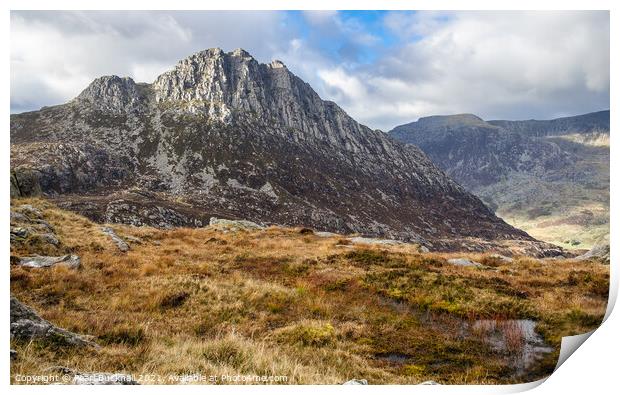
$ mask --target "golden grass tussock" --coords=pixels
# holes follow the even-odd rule
[[[43,199],[21,199],[12,205],[31,204],[40,209],[62,243],[46,253],[79,255],[83,266],[77,270],[64,268],[30,269],[11,264],[11,293],[57,326],[92,337],[101,346],[101,350],[59,349],[43,343],[11,341],[18,357],[11,362],[11,375],[39,373],[58,365],[85,372],[124,372],[134,375],[141,383],[235,384],[266,381],[238,381],[242,377],[268,377],[267,384],[338,384],[353,378],[365,378],[371,383],[417,383],[427,380],[458,384],[514,383],[546,376],[554,369],[550,360],[558,355],[561,337],[597,328],[605,312],[609,282],[609,267],[598,263],[563,260],[544,261],[519,256],[507,263],[488,254],[420,254],[413,245],[380,246],[354,245],[342,236],[320,237],[301,229],[272,227],[262,231],[223,232],[212,228],[162,230],[113,224],[109,225],[130,244],[130,250],[122,254],[98,225],[78,215],[60,209]],[[504,352],[497,351],[488,340],[491,330],[474,324],[491,320],[504,339],[509,353],[518,353],[525,340],[514,319],[537,321],[536,330],[555,351],[521,372]],[[39,244],[26,242],[12,246],[11,254],[18,257],[41,252]],[[445,259],[463,257],[483,263],[483,268],[448,265]],[[275,375],[287,378],[276,382]]]

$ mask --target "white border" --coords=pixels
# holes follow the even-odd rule
[[[1,115],[5,126],[2,133],[4,158],[2,162],[2,173],[4,180],[0,185],[4,194],[2,224],[1,229],[8,229],[9,195],[9,156],[10,72],[9,9],[33,9],[128,10],[134,9],[177,10],[212,9],[216,10],[337,9],[404,9],[425,10],[429,9],[446,10],[488,9],[495,10],[571,10],[588,9],[611,10],[611,71],[618,70],[617,52],[618,22],[618,2],[608,0],[572,1],[544,0],[462,1],[449,0],[423,1],[386,0],[382,1],[358,0],[269,0],[257,1],[231,0],[212,2],[193,0],[177,0],[173,2],[158,0],[134,4],[130,4],[125,0],[91,1],[86,2],[73,0],[55,1],[32,0],[18,1],[4,1],[6,9],[2,17],[2,49],[6,58],[2,65],[4,81],[1,97],[4,110]],[[183,393],[211,393],[246,392],[256,394],[268,394],[292,391],[311,394],[318,390],[329,393],[374,393],[379,390],[394,393],[457,393],[462,394],[513,393],[536,387],[532,392],[538,394],[577,393],[611,393],[618,388],[618,369],[617,358],[619,350],[620,319],[618,313],[611,314],[617,295],[618,284],[617,261],[612,266],[612,284],[607,314],[608,318],[600,328],[594,332],[584,346],[579,348],[542,386],[540,382],[513,386],[302,386],[253,386],[249,387],[199,386],[183,387]],[[0,254],[4,259],[4,280],[2,312],[6,330],[0,330],[0,337],[7,348],[9,343],[8,314],[9,289],[6,285],[9,277],[9,239],[5,237]],[[10,386],[11,393],[30,393],[42,391],[67,394],[83,393],[85,388],[66,386],[30,387]],[[619,151],[614,142],[611,146],[611,196],[618,196],[617,179],[619,167]],[[166,386],[141,386],[137,387],[114,387],[116,391],[149,392],[163,393],[180,389]],[[618,84],[612,72],[611,81],[611,120],[612,130],[618,123],[616,101]],[[610,240],[615,240],[618,218],[617,206],[612,198],[610,211],[612,236]],[[0,376],[3,386],[9,387],[9,358],[7,354],[1,361],[3,371]],[[109,393],[112,388],[101,386],[87,389],[95,393]],[[618,256],[618,243],[612,243],[612,258]]]

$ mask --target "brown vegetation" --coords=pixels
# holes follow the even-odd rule
[[[49,367],[61,365],[81,371],[127,372],[145,383],[164,377],[195,373],[219,377],[223,375],[286,375],[289,383],[340,383],[353,378],[365,378],[371,383],[418,383],[429,379],[444,383],[508,383],[539,378],[552,372],[562,337],[596,329],[603,316],[607,301],[609,267],[597,263],[566,260],[539,260],[519,256],[510,264],[484,254],[420,254],[416,245],[382,246],[350,245],[340,237],[319,237],[305,230],[272,227],[262,231],[221,232],[210,228],[160,230],[152,228],[112,225],[119,236],[135,238],[128,253],[121,253],[99,226],[80,216],[58,209],[44,200],[20,200],[12,204],[30,203],[41,209],[61,240],[57,253],[74,253],[82,258],[82,269],[32,269],[11,265],[11,293],[35,309],[44,318],[68,330],[94,336],[101,350],[58,349],[45,344],[11,342],[19,357],[11,363],[11,374],[39,374]],[[556,351],[529,368],[526,375],[518,374],[505,352],[496,351],[483,337],[468,332],[472,322],[479,319],[527,319],[538,321],[537,329]],[[516,329],[504,324],[509,353],[521,348],[524,341]],[[445,259],[464,256],[485,264],[482,268],[452,266]],[[27,242],[12,247],[11,254],[21,256],[39,252]]]

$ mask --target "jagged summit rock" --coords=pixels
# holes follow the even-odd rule
[[[131,77],[120,77],[113,75],[100,77],[96,79],[83,91],[75,98],[76,103],[93,107],[103,111],[115,113],[124,113],[133,111],[139,109],[144,103],[144,98],[140,91],[138,86]]]
[[[440,240],[473,237],[495,240],[517,239],[534,242],[527,234],[506,224],[485,207],[483,203],[445,175],[416,147],[403,145],[355,121],[335,103],[322,100],[313,89],[277,60],[263,65],[241,48],[230,52],[212,48],[192,55],[178,62],[174,68],[162,74],[151,84],[136,84],[130,79],[104,77],[95,81],[73,102],[11,117],[11,166],[17,177],[36,170],[42,193],[55,199],[57,203],[99,221],[158,226],[206,226],[210,217],[247,220],[259,223],[306,227],[343,234],[356,232],[365,236],[414,241],[437,246],[446,245]]]

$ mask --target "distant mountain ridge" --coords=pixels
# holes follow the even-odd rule
[[[388,133],[393,139],[418,146],[449,175],[479,197],[503,218],[543,239],[567,246],[589,246],[608,233],[609,219],[609,110],[545,121],[534,120],[522,121],[485,121],[472,114],[424,117],[417,121],[396,127]]]
[[[490,124],[501,127],[507,130],[527,134],[531,136],[539,137],[565,135],[573,133],[585,134],[592,133],[609,133],[610,129],[610,110],[604,110],[585,114],[548,120],[530,120],[516,121],[494,120],[488,121]]]
[[[70,103],[11,116],[11,166],[13,173],[13,193],[27,193],[23,186],[35,184],[43,193],[53,197],[63,207],[72,209],[97,220],[164,227],[206,225],[210,216],[247,219],[257,222],[305,226],[342,233],[358,232],[365,235],[415,241],[436,248],[446,248],[457,239],[472,238],[534,242],[531,237],[496,217],[482,202],[444,174],[416,147],[403,145],[356,122],[334,103],[322,100],[310,86],[290,72],[279,60],[262,65],[242,49],[227,53],[215,47],[181,60],[173,69],[160,75],[152,84],[136,84],[132,79],[109,76],[98,78]]]

